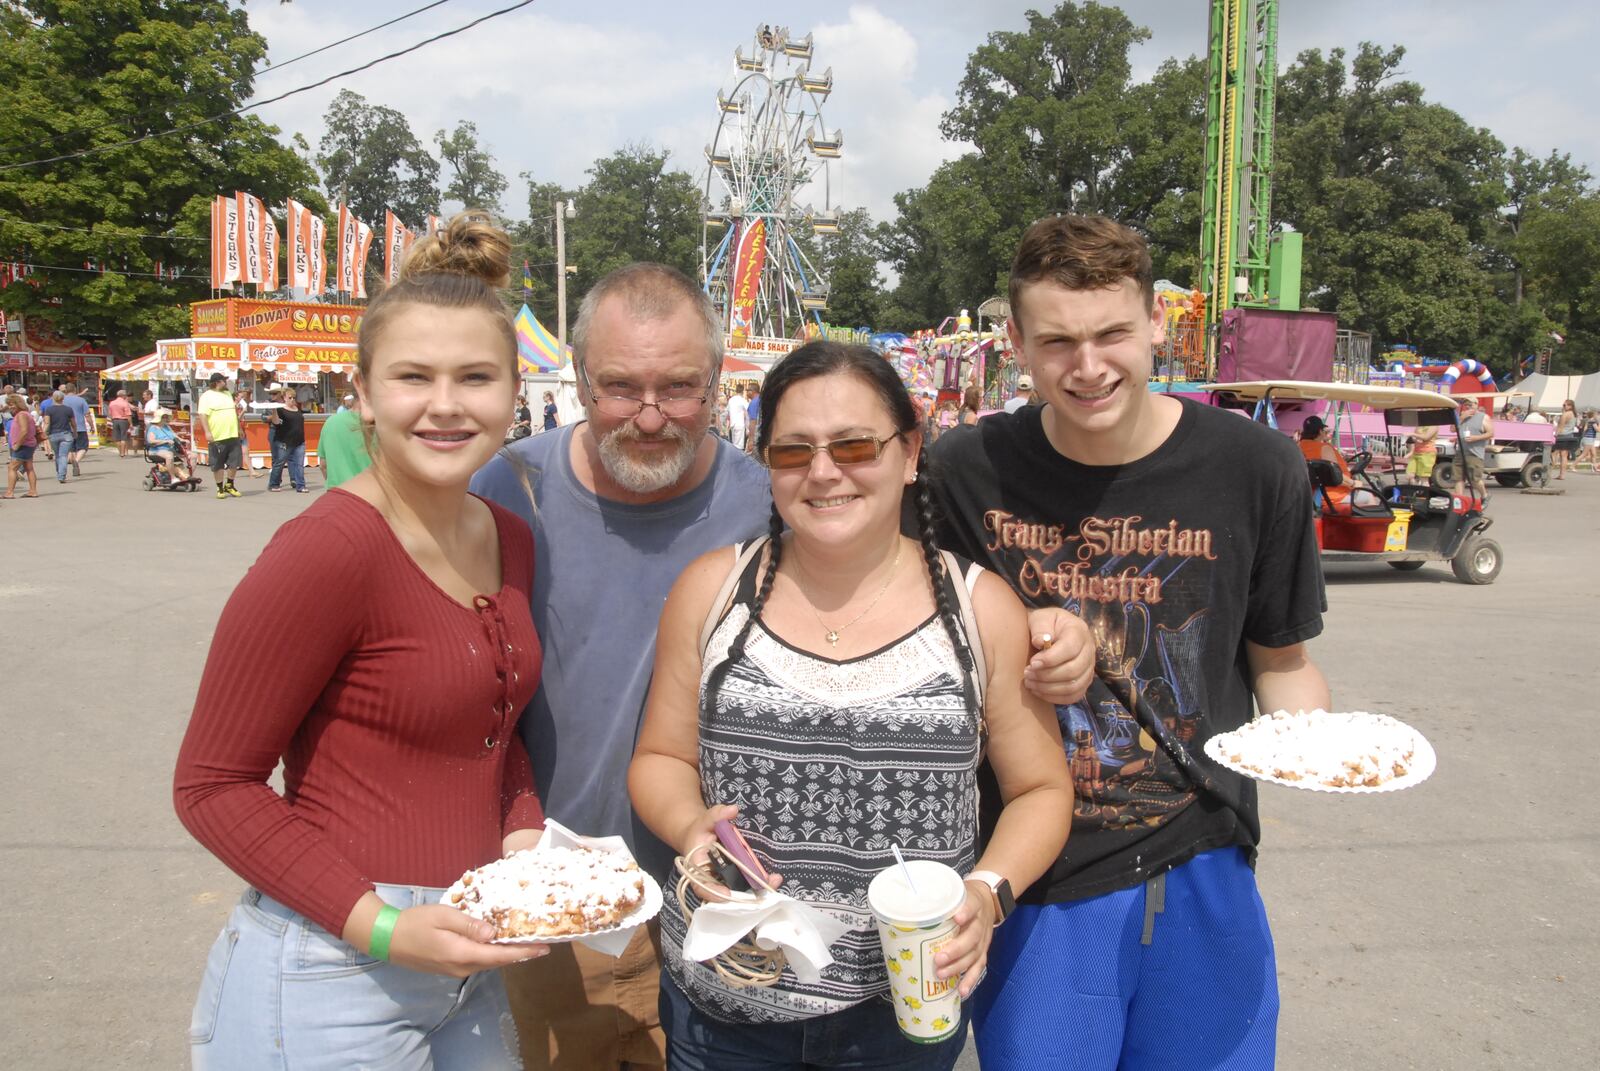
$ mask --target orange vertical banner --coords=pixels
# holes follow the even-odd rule
[[[310,289],[313,294],[322,294],[326,289],[327,264],[326,251],[326,221],[320,214],[305,210],[306,224],[309,241],[311,276],[311,284]]]
[[[394,283],[399,279],[401,265],[405,256],[411,245],[415,240],[415,236],[392,211],[386,209],[385,234],[385,278],[387,283]]]
[[[268,290],[278,290],[280,280],[278,264],[279,256],[279,234],[273,217],[263,204],[261,209],[262,261],[262,287]]]
[[[288,259],[288,279],[290,288],[303,291],[310,290],[313,275],[309,245],[309,212],[291,197],[286,204],[286,240]]]
[[[758,218],[754,223],[747,225],[740,237],[733,276],[734,284],[730,298],[730,345],[740,347],[746,343],[753,332],[753,318],[766,252],[765,220]]]

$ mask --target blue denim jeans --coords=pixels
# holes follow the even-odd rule
[[[660,1020],[667,1036],[667,1071],[806,1071],[829,1068],[881,1071],[951,1071],[962,1050],[967,1034],[965,1026],[948,1039],[928,1045],[910,1041],[898,1030],[892,1007],[883,999],[871,999],[845,1010],[797,1022],[752,1024],[723,1022],[698,1010],[665,970],[661,976]]]
[[[287,468],[291,484],[296,490],[305,488],[304,465],[306,449],[304,444],[293,447],[274,444],[274,460],[269,480],[269,490],[281,486],[283,472]]]
[[[481,972],[464,980],[415,971],[370,958],[292,910],[256,890],[248,888],[211,949],[189,1029],[192,1065],[196,1071],[338,1071],[365,1066],[393,1071],[502,1071],[521,1067],[513,1021],[499,972]],[[377,892],[385,902],[401,908],[438,901],[442,889],[378,885]]]
[[[72,450],[75,437],[73,432],[58,432],[48,436],[53,456],[58,481],[65,481],[68,471],[68,457]]]

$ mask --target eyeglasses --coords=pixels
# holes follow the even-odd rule
[[[886,438],[871,436],[855,436],[837,439],[818,445],[802,442],[790,442],[768,445],[763,451],[763,460],[769,468],[776,470],[808,468],[818,451],[826,451],[833,463],[841,466],[862,464],[878,460],[887,444],[901,437],[901,432]]]
[[[586,391],[600,413],[613,418],[632,419],[640,415],[645,407],[655,407],[664,419],[683,419],[694,415],[703,407],[713,391],[716,374],[715,370],[703,389],[697,391],[677,389],[658,392],[655,400],[629,395],[600,395],[595,391],[585,368],[580,366],[579,373],[582,377]]]

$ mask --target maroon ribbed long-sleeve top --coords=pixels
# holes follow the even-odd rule
[[[376,508],[352,494],[336,490],[281,527],[229,599],[218,624],[174,776],[177,816],[192,835],[248,882],[338,936],[356,901],[376,883],[446,887],[465,871],[498,857],[505,832],[544,825],[530,763],[515,723],[537,687],[543,653],[528,610],[533,568],[533,537],[523,520],[490,502],[499,537],[503,587],[465,607],[436,586],[410,557]],[[266,783],[281,756],[285,769],[283,797]]]

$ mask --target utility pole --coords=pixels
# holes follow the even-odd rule
[[[555,204],[555,226],[557,265],[558,333],[558,360],[564,359],[567,351],[567,308],[566,285],[567,269],[565,253],[565,240],[564,223],[566,218],[571,218],[576,215],[574,203],[569,199],[564,202],[558,198]]]

